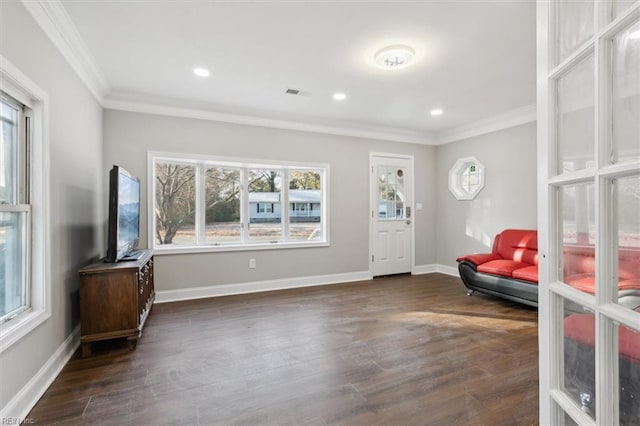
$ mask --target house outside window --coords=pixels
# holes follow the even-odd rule
[[[328,245],[328,201],[328,166],[321,164],[264,163],[252,160],[232,160],[214,157],[158,153],[149,153],[150,204],[155,206],[150,211],[150,246],[159,254],[165,253],[242,250]]]

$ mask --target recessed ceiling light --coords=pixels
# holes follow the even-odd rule
[[[439,116],[443,114],[443,110],[441,109],[434,109],[430,111],[431,116]]]
[[[629,36],[630,39],[640,39],[640,30],[638,30],[636,31],[631,33]]]
[[[345,93],[334,93],[333,95],[333,99],[339,101],[345,100],[347,97]]]
[[[193,69],[193,73],[198,76],[201,77],[209,77],[210,73],[209,70],[208,70],[204,68],[198,67]]]
[[[374,56],[375,61],[378,66],[383,69],[390,70],[400,69],[410,65],[415,55],[415,50],[409,46],[403,45],[391,45],[393,46],[388,46],[379,50]]]

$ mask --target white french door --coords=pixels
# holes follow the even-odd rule
[[[371,154],[370,160],[371,168],[370,180],[371,200],[371,255],[372,275],[377,276],[411,272],[413,253],[413,157],[388,154]]]
[[[588,424],[609,425],[640,425],[640,1],[551,0],[537,2],[538,48],[538,218],[540,257],[539,272],[540,423],[558,425]]]

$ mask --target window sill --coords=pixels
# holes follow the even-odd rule
[[[14,344],[24,337],[45,321],[51,316],[50,312],[43,310],[28,310],[23,312],[16,317],[0,325],[0,353],[1,353],[8,349]]]
[[[248,251],[265,250],[303,248],[308,248],[327,247],[330,245],[328,241],[320,241],[316,242],[284,242],[243,244],[233,245],[229,244],[221,245],[189,246],[155,246],[153,249],[154,255],[187,254],[217,252],[237,252]]]

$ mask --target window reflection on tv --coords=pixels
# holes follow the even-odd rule
[[[139,211],[140,207],[139,202],[139,182],[135,179],[123,174],[119,174],[118,215],[118,257],[123,256],[137,244],[139,236]]]

